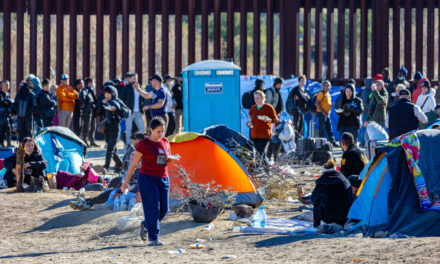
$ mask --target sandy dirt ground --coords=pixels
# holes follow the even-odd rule
[[[0,263],[405,263],[440,263],[440,256],[437,238],[381,239],[316,235],[289,236],[285,235],[259,235],[233,232],[234,222],[227,219],[232,211],[227,210],[213,222],[214,228],[206,231],[205,224],[194,223],[189,213],[168,215],[161,224],[161,240],[165,245],[160,247],[147,247],[145,242],[140,240],[138,229],[122,232],[116,228],[116,219],[129,213],[125,212],[114,212],[110,210],[74,211],[67,205],[76,198],[71,191],[61,191],[39,194],[11,193],[3,189],[0,193]],[[299,214],[298,203],[272,201],[266,203],[268,216],[288,219]],[[95,164],[102,163],[103,149],[93,149],[89,152],[87,160]],[[188,249],[189,245],[195,243],[197,239],[204,239],[205,249]],[[184,254],[169,254],[169,250],[186,249]],[[313,180],[310,176],[306,190],[312,187]],[[235,255],[236,259],[225,260],[221,257]]]

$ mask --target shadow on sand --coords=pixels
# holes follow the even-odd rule
[[[23,232],[24,234],[39,231],[50,231],[56,229],[68,227],[81,226],[79,225],[90,223],[92,220],[114,212],[110,210],[97,210],[95,211],[74,211],[63,213],[51,219],[50,219],[40,226],[28,231]]]

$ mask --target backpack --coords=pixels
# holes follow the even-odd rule
[[[117,99],[117,100],[120,105],[121,109],[122,117],[125,119],[129,117],[131,113],[131,110],[127,107],[123,101],[118,98]]]
[[[289,94],[288,98],[286,102],[286,110],[288,114],[293,116],[296,108],[296,104],[294,96],[292,90]]]
[[[255,91],[251,90],[243,94],[242,98],[242,102],[243,108],[248,109],[249,109],[255,104],[254,99],[254,92]]]
[[[318,94],[322,92],[321,91],[315,94],[308,100],[306,104],[307,104],[307,111],[313,114],[315,114],[317,109],[315,103],[316,103],[316,99]]]

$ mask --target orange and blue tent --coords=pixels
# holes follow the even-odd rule
[[[263,199],[258,193],[247,171],[238,159],[226,148],[216,140],[208,136],[196,133],[188,132],[177,134],[168,137],[171,147],[172,154],[179,154],[181,159],[173,164],[185,170],[189,175],[191,181],[195,183],[204,184],[208,184],[214,181],[216,185],[220,185],[221,189],[233,191],[237,193],[236,203],[254,205],[261,203]],[[182,182],[180,178],[176,177],[177,169],[171,167],[170,171],[171,187],[171,194],[175,194],[182,190]]]

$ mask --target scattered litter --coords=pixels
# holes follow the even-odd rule
[[[209,241],[212,241],[210,242],[214,241],[214,238],[209,238]]]
[[[179,249],[175,250],[171,250],[167,252],[170,254],[184,254],[185,252],[185,250],[183,249]]]
[[[286,200],[284,201],[291,203],[299,203],[299,200],[293,199],[292,196],[288,196]]]
[[[41,231],[40,234],[49,234],[51,232],[49,231]]]
[[[363,233],[359,232],[359,233],[349,235],[348,237],[364,238],[362,237],[364,236]]]
[[[237,220],[237,218],[238,218],[236,214],[232,212],[231,214],[230,212],[229,219],[229,220],[233,220],[232,221]]]
[[[242,232],[240,231],[244,228],[241,226],[234,226],[232,230],[232,232]]]
[[[140,203],[134,206],[130,212],[130,214],[125,216],[119,217],[117,220],[117,227],[119,231],[124,231],[137,228],[139,227],[140,223],[143,219],[142,217],[143,213],[142,204]]]
[[[308,210],[304,210],[302,214],[301,214],[297,217],[300,221],[301,220],[309,222],[313,222],[313,212]]]
[[[198,243],[202,243],[206,242],[206,240],[198,238],[199,239],[194,240]]]
[[[204,249],[205,247],[206,246],[202,244],[198,244],[199,243],[195,244],[191,244],[189,247],[189,248],[194,249]]]
[[[302,171],[301,174],[305,176],[309,176],[312,174],[310,172],[306,171]]]
[[[353,261],[355,262],[366,261],[364,259],[356,258],[354,258]]]
[[[221,259],[225,260],[236,259],[237,258],[236,255],[225,255],[227,256],[222,256]]]
[[[215,227],[215,225],[211,223],[212,224],[209,224],[205,226],[205,230],[210,230]]]

